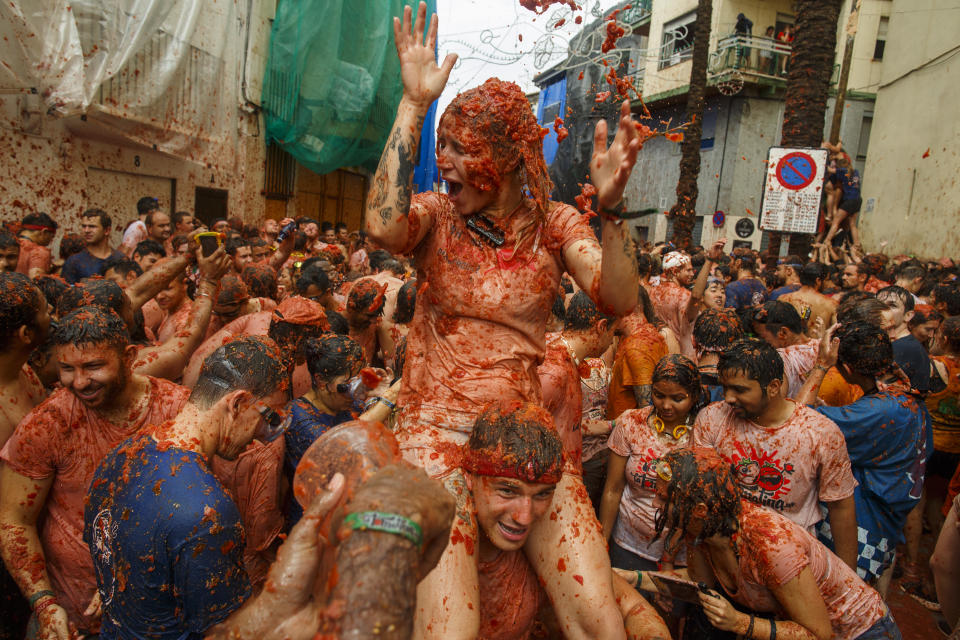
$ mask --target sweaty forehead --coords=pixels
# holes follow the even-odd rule
[[[481,476],[488,485],[495,488],[504,487],[509,487],[525,495],[534,495],[548,489],[553,489],[556,485],[553,483],[538,483],[530,482],[506,476]]]
[[[119,358],[120,353],[118,348],[106,342],[94,343],[86,343],[60,345],[56,347],[57,359],[62,362],[78,363],[83,362],[90,362],[98,360],[111,360]]]

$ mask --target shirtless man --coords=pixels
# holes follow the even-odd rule
[[[522,405],[488,409],[478,419],[462,457],[466,486],[472,495],[479,534],[477,557],[480,593],[480,637],[486,640],[524,640],[530,636],[539,613],[555,626],[549,601],[535,571],[522,550],[534,524],[549,512],[556,487],[562,476],[564,448],[548,414],[541,407]],[[662,620],[648,603],[617,576],[614,580],[614,588],[629,638],[669,638],[670,634]]]
[[[0,337],[0,448],[4,444],[27,413],[43,400],[46,394],[41,383],[27,363],[31,352],[46,339],[50,323],[48,304],[40,291],[31,280],[22,274],[0,272],[0,325],[4,333]]]
[[[777,278],[784,284],[771,292],[769,300],[777,300],[780,296],[797,291],[801,285],[799,273],[803,266],[800,258],[794,255],[781,258],[778,262],[776,270]]]
[[[58,227],[57,223],[46,213],[42,212],[30,213],[23,218],[19,232],[20,254],[17,271],[32,278],[41,275],[49,273],[52,265],[52,255],[49,246],[56,234]]]
[[[44,342],[50,325],[47,301],[40,291],[27,276],[19,273],[0,272],[0,325],[3,329],[0,339],[0,448],[4,444],[27,413],[45,398],[46,393],[39,379],[27,363],[33,349]],[[0,605],[4,612],[4,624],[9,626],[9,633],[22,638],[30,613],[29,606],[4,566],[0,562]]]
[[[810,261],[800,269],[799,276],[800,287],[796,292],[782,294],[777,300],[790,303],[806,321],[807,330],[815,326],[818,319],[823,322],[822,327],[830,327],[836,308],[836,302],[820,293],[825,276],[825,267],[819,263]]]
[[[0,551],[22,593],[31,601],[39,623],[39,636],[67,640],[71,627],[85,633],[97,633],[100,614],[90,605],[97,588],[91,557],[82,539],[84,500],[97,464],[110,449],[148,424],[159,424],[177,415],[189,391],[168,381],[140,375],[130,371],[134,351],[125,324],[116,314],[93,307],[82,307],[62,318],[51,336],[62,387],[24,418],[0,453],[5,464],[0,472]]]
[[[389,337],[383,326],[382,318],[385,308],[387,284],[381,284],[369,276],[356,281],[348,296],[345,316],[350,328],[349,335],[363,347],[365,364],[370,364],[383,357],[384,343]]]
[[[378,340],[384,363],[391,367],[396,354],[396,343],[399,338],[399,332],[395,330],[396,324],[393,319],[397,304],[397,295],[404,282],[388,267],[397,263],[392,260],[379,263],[373,274],[367,277],[386,287],[382,317],[378,329]]]

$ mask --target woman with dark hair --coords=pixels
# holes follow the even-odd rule
[[[627,410],[616,419],[608,443],[610,450],[606,481],[600,508],[600,518],[604,534],[609,542],[611,562],[614,566],[630,569],[655,570],[659,562],[672,563],[672,556],[664,554],[663,541],[655,540],[654,521],[656,510],[653,503],[656,476],[652,463],[667,452],[688,446],[692,441],[692,426],[697,413],[706,403],[707,397],[701,385],[699,372],[694,362],[680,354],[670,354],[661,359],[654,369],[651,396],[652,404],[644,408]]]
[[[370,422],[385,422],[395,405],[400,384],[390,385],[390,381],[382,370],[363,369],[364,360],[361,346],[348,336],[327,333],[317,338],[308,339],[305,346],[307,366],[310,374],[312,386],[311,390],[288,405],[292,421],[285,433],[284,474],[291,483],[298,464],[304,453],[316,439],[332,427],[354,419],[352,410],[360,402],[366,401],[366,411],[358,418]],[[296,524],[303,512],[296,500],[291,500],[287,514],[289,526]]]
[[[774,511],[741,499],[735,473],[712,449],[697,448],[670,452],[654,464],[656,476],[656,538],[668,533],[664,543],[668,551],[685,543],[688,552],[689,568],[672,572],[672,576],[708,586],[698,597],[708,620],[716,628],[754,640],[832,639],[849,640],[901,639],[901,635],[879,593],[862,581],[857,574],[806,530]],[[649,573],[642,571],[620,572],[623,577],[643,591],[659,591]],[[773,615],[758,616],[734,610],[727,597],[752,611]]]

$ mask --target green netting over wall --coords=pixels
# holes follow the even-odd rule
[[[262,99],[266,117],[267,140],[277,142],[303,165],[322,175],[346,166],[361,166],[374,171],[396,114],[402,91],[392,28],[393,16],[401,16],[405,4],[416,10],[416,0],[279,0],[272,31]],[[435,11],[435,0],[427,0],[429,16]]]

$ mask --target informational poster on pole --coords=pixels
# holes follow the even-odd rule
[[[761,230],[788,233],[816,233],[824,176],[828,155],[827,149],[771,147],[768,152],[766,178],[759,221]]]

